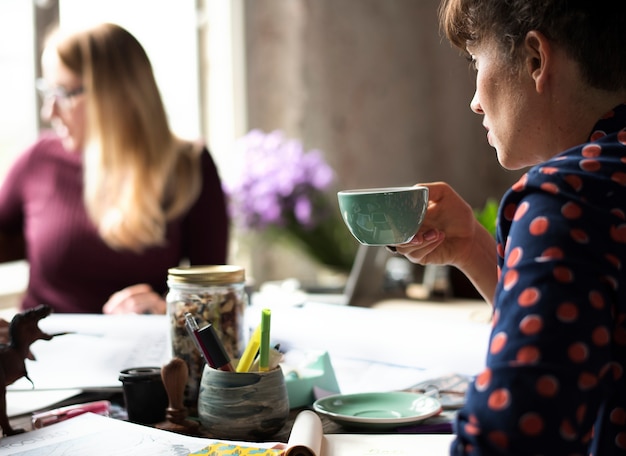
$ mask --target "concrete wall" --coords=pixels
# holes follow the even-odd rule
[[[481,117],[471,112],[469,105],[474,89],[474,75],[467,62],[439,33],[437,16],[438,0],[246,0],[245,7],[246,54],[249,127],[266,130],[283,129],[289,136],[301,138],[307,147],[322,149],[337,173],[339,188],[409,185],[420,182],[443,180],[450,182],[473,206],[482,206],[488,197],[499,197],[518,175],[504,170],[497,163],[495,152],[487,143]],[[265,264],[264,269],[271,277],[273,268]]]

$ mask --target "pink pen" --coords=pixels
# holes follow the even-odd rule
[[[92,402],[67,406],[39,413],[32,414],[32,424],[33,428],[37,429],[57,423],[88,412],[106,416],[110,415],[109,414],[111,403],[107,400],[101,400]]]

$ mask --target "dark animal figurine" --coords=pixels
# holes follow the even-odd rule
[[[25,431],[21,429],[13,429],[10,425],[7,413],[6,398],[6,387],[23,376],[32,382],[26,373],[25,358],[34,359],[30,351],[30,345],[39,339],[50,340],[54,336],[45,333],[39,329],[38,324],[40,320],[48,316],[51,312],[51,307],[43,305],[15,315],[9,326],[9,343],[0,345],[0,425],[5,436],[18,434]]]

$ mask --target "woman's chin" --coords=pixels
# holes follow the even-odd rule
[[[69,152],[78,152],[81,148],[78,142],[76,139],[70,136],[64,135],[66,136],[60,136],[61,140],[62,143],[65,149]]]

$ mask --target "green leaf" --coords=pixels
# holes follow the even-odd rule
[[[480,224],[484,227],[495,237],[496,233],[497,215],[499,206],[498,201],[490,197],[486,202],[484,207],[480,210],[475,209],[474,212],[476,218]]]

